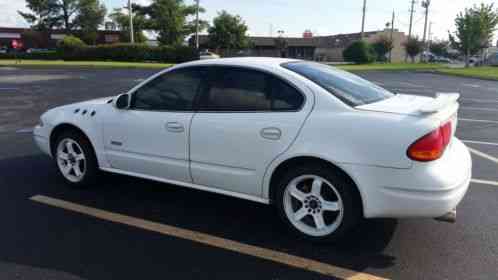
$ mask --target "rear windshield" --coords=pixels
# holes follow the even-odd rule
[[[310,62],[289,62],[281,65],[285,68],[303,76],[320,86],[347,104],[353,107],[372,103],[392,97],[394,94],[381,87],[358,76],[350,73],[327,65]]]

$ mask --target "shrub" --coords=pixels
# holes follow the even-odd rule
[[[376,54],[376,60],[381,62],[385,62],[387,61],[387,57],[386,55],[394,48],[392,40],[384,36],[382,36],[378,38],[376,42],[375,42],[371,45]]]
[[[44,52],[26,53],[21,53],[21,52],[16,54],[12,53],[0,54],[0,59],[15,59],[36,60],[55,60],[60,59],[60,55],[55,51],[42,51]]]
[[[356,41],[346,48],[343,52],[343,56],[346,61],[350,61],[359,64],[367,63],[371,63],[375,61],[376,56],[375,52],[370,44],[364,41]]]
[[[196,52],[194,48],[183,46],[164,46],[154,47],[143,44],[126,44],[118,43],[120,44],[89,46],[75,49],[74,51],[64,55],[64,60],[99,60],[122,61],[130,62],[149,61],[179,63],[189,61],[196,59]]]
[[[149,61],[171,63],[180,63],[197,59],[197,53],[194,48],[186,46],[162,46],[156,47],[143,44],[133,44],[123,43],[108,45],[87,46],[78,39],[74,41],[74,37],[67,40],[65,39],[58,44],[57,52],[36,53],[30,54],[24,53],[20,53],[16,56],[20,59],[54,59],[93,61],[112,61],[135,62],[144,62]],[[14,54],[0,54],[0,59],[14,59]]]
[[[59,54],[61,58],[71,57],[74,53],[78,52],[84,48],[88,47],[87,46],[82,40],[74,36],[69,35],[71,36],[66,36],[62,41],[58,42],[57,47],[57,51]]]
[[[415,61],[415,57],[421,53],[422,52],[423,52],[424,47],[424,43],[417,37],[414,37],[410,38],[405,42],[404,46],[407,53],[410,57],[413,64]]]

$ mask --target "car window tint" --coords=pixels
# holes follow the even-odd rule
[[[215,69],[216,72],[211,79],[209,88],[205,99],[202,103],[201,108],[203,110],[230,111],[266,111],[271,109],[271,100],[267,84],[269,76],[261,72],[251,70],[230,68],[225,69]]]
[[[170,111],[189,111],[193,109],[193,102],[202,79],[200,71],[196,69],[183,69],[172,72],[169,72],[156,78],[143,86],[136,91],[133,97],[131,107],[135,109],[147,110]]]
[[[274,78],[272,84],[272,101],[273,99],[272,109],[276,111],[280,111],[297,110],[301,107],[304,101],[304,96],[298,91],[287,83],[277,78]]]
[[[307,62],[292,62],[281,65],[283,67],[301,75],[317,84],[347,104],[354,107],[379,101],[392,97],[394,94],[385,89],[358,76],[338,69],[330,66],[317,63]]]

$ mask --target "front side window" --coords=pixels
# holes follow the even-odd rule
[[[181,69],[166,73],[152,80],[137,90],[133,95],[131,106],[131,109],[147,110],[154,111],[189,111],[193,110],[193,106],[194,100],[199,88],[202,78],[202,70],[191,68],[193,69]]]
[[[300,108],[304,102],[304,98],[302,94],[285,82],[276,77],[263,72],[249,69],[226,67],[214,67],[205,93],[201,101],[200,110],[209,111],[283,111],[296,110]]]
[[[385,89],[358,76],[327,65],[309,62],[293,62],[283,64],[282,67],[301,75],[317,84],[338,98],[345,103],[353,107],[377,102],[394,96],[394,94]]]

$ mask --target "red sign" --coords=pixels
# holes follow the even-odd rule
[[[12,40],[12,48],[17,49],[21,49],[23,46],[22,42],[17,40]]]

